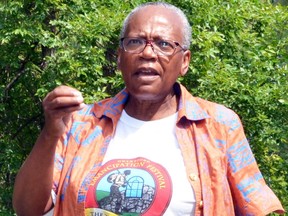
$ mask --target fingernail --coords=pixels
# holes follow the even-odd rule
[[[81,92],[77,91],[73,91],[73,95],[78,97],[81,96],[82,98],[82,96]]]
[[[77,98],[77,99],[79,102],[83,102],[84,99],[83,99],[82,95],[78,95]]]

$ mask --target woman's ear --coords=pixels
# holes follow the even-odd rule
[[[183,61],[182,66],[180,73],[181,76],[184,76],[187,72],[188,71],[191,57],[191,53],[190,50],[186,50],[185,52],[184,50],[184,53],[182,61]]]

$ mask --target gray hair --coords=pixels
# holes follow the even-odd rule
[[[142,9],[148,6],[159,6],[164,7],[176,13],[180,18],[182,22],[183,26],[183,32],[182,30],[183,38],[183,46],[187,49],[191,48],[190,47],[191,40],[192,30],[188,20],[186,16],[182,10],[171,4],[163,2],[149,2],[140,5],[135,8],[128,14],[123,23],[123,25],[120,34],[120,38],[124,37],[124,35],[126,31],[130,20],[133,15]]]

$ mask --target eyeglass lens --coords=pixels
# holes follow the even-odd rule
[[[140,38],[123,38],[122,41],[123,49],[124,47],[125,51],[133,53],[141,53],[149,43],[153,47],[153,51],[157,54],[171,55],[173,54],[175,49],[178,45],[174,42],[169,40],[158,40],[150,41]]]

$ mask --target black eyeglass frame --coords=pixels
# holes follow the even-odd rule
[[[120,47],[126,52],[137,54],[139,54],[144,51],[144,50],[148,44],[150,44],[152,49],[155,53],[157,55],[159,55],[159,51],[162,55],[167,56],[172,56],[177,48],[178,47],[180,47],[182,51],[186,51],[188,49],[183,46],[181,46],[179,42],[171,40],[163,39],[163,41],[169,42],[173,42],[175,45],[173,53],[169,54],[168,55],[164,53],[160,50],[157,49],[158,52],[155,52],[153,44],[154,40],[149,40],[139,37],[122,37],[120,40]],[[132,51],[130,51],[126,50],[123,44],[123,41],[126,39],[139,39],[145,42],[145,45],[142,50],[138,52]]]

